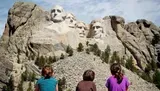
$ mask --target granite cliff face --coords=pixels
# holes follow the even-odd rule
[[[77,20],[75,16],[71,13],[66,12],[62,7],[57,5],[53,7],[50,11],[45,11],[35,4],[22,2],[18,2],[13,5],[13,7],[9,10],[7,22],[5,26],[4,32],[0,40],[0,49],[1,53],[0,54],[0,89],[8,82],[8,78],[12,76],[15,83],[14,86],[17,87],[20,82],[20,77],[22,73],[26,70],[26,64],[29,62],[34,62],[38,56],[48,56],[46,57],[53,56],[59,57],[62,53],[66,55],[65,49],[69,44],[73,49],[77,48],[80,41],[84,46],[88,40],[89,45],[97,44],[100,50],[104,51],[107,46],[109,45],[111,49],[112,54],[115,50],[120,57],[128,58],[132,56],[134,60],[134,64],[138,69],[144,70],[147,64],[151,63],[153,61],[158,63],[157,56],[159,47],[160,28],[156,26],[150,21],[143,19],[137,20],[136,22],[132,22],[125,24],[124,18],[117,16],[107,16],[102,19],[97,19],[92,21],[89,25]],[[98,67],[105,64],[99,62],[99,65],[96,65],[96,62],[92,61],[94,65],[93,66],[94,69],[98,71],[95,72],[100,72],[100,70],[106,70],[105,66],[100,68]],[[80,64],[79,65],[80,70],[85,70],[83,68],[83,64],[80,65],[81,62],[78,61],[84,54],[76,54],[78,55],[77,61],[79,62],[74,65]],[[58,67],[63,67],[65,64],[69,69],[71,64],[56,63]],[[58,74],[55,75],[60,78],[62,74],[61,75],[59,68],[55,68]],[[98,88],[102,87],[102,83],[96,80],[97,85],[98,83]],[[65,73],[68,71],[64,69],[64,75],[71,75],[75,73]],[[90,60],[87,55],[84,64]],[[73,87],[72,83],[69,83],[70,87],[74,88]],[[74,75],[82,75],[76,73]],[[79,70],[73,67],[72,69]],[[150,91],[149,90],[142,90],[144,91]],[[130,71],[128,74],[132,74]]]

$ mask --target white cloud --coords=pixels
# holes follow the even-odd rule
[[[66,12],[72,12],[77,18],[79,20],[83,21],[87,23],[90,23],[91,20],[99,18],[103,18],[104,16],[115,15],[121,16],[124,17],[127,22],[134,21],[135,21],[138,19],[145,19],[149,20],[153,22],[157,25],[160,25],[160,4],[159,0],[21,0],[24,1],[31,1],[39,5],[48,10],[50,10],[53,6],[57,4],[63,6]],[[0,30],[3,30],[5,22],[0,22]],[[7,14],[6,13],[6,17],[0,17],[1,20],[5,21],[7,16]],[[7,5],[3,5],[2,5],[5,9],[5,6],[7,7]],[[6,4],[9,3],[9,0],[5,0],[8,1]],[[3,12],[1,8],[0,11],[1,12]],[[2,16],[2,13],[0,13],[0,16]],[[2,31],[0,31],[0,34],[2,34]],[[2,3],[0,5],[1,6]]]
[[[81,20],[89,23],[92,20],[96,18],[101,18],[105,16],[114,15],[116,15],[124,17],[127,22],[134,21],[135,21],[138,19],[146,19],[151,21],[157,24],[158,25],[160,25],[160,22],[157,22],[157,20],[160,20],[159,15],[160,17],[160,12],[157,11],[160,11],[160,5],[158,1],[154,0],[107,0],[109,1],[105,0],[69,0],[42,0],[45,2],[53,4],[58,4],[62,5],[65,9],[66,10],[74,13],[77,17],[77,18]]]

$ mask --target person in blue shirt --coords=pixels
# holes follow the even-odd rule
[[[53,76],[53,71],[52,67],[48,66],[45,66],[42,70],[41,75],[42,73],[42,77],[39,79],[38,80],[35,87],[35,91],[58,91],[58,82]]]

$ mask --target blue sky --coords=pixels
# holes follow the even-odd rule
[[[0,7],[0,36],[3,33],[5,24],[7,19],[8,13],[9,8],[11,8],[15,2],[20,1],[31,2],[35,3],[40,6],[44,9],[49,11],[54,5],[60,5],[64,8],[66,12],[70,12],[74,14],[78,20],[85,21],[83,22],[89,23],[92,21],[90,20],[97,19],[105,17],[103,16],[116,15],[124,17],[126,22],[136,21],[138,19],[146,19],[151,21],[157,25],[160,26],[160,0],[3,0],[3,3],[1,0]]]

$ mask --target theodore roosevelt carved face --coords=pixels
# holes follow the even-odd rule
[[[102,25],[100,22],[96,22],[92,24],[94,25],[92,27],[93,31],[93,35],[94,33],[93,37],[97,39],[100,38],[104,37],[104,33]]]
[[[86,28],[85,24],[81,22],[77,22],[76,25],[76,29],[78,30],[80,38],[81,37],[86,37]]]

